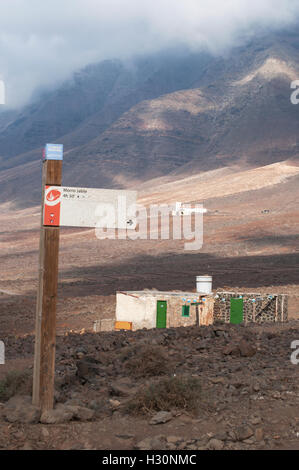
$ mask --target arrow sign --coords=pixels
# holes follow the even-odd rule
[[[136,225],[136,206],[137,192],[133,191],[102,189],[50,186],[45,186],[44,209],[44,226],[50,226],[89,227],[123,229],[135,229]]]

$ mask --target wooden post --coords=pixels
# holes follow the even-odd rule
[[[39,274],[36,315],[35,351],[33,385],[33,404],[40,407],[42,411],[53,409],[54,397],[55,359],[56,331],[56,313],[58,273],[59,235],[59,227],[54,227],[44,226],[43,222],[44,212],[44,201],[45,185],[51,185],[60,186],[62,177],[62,160],[46,160],[43,162],[42,185],[42,199],[41,222],[39,264]]]

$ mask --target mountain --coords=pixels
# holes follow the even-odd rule
[[[151,179],[167,175],[168,179],[194,175],[219,168],[236,166],[245,169],[259,167],[286,160],[297,161],[299,152],[298,135],[299,107],[290,103],[290,83],[299,77],[299,34],[294,30],[256,38],[245,46],[237,47],[224,57],[213,57],[205,53],[191,53],[184,50],[163,52],[154,56],[138,58],[128,63],[109,61],[87,67],[57,89],[42,96],[19,112],[0,113],[0,201],[14,201],[21,206],[38,202],[40,195],[41,150],[45,142],[59,142],[65,145],[63,184],[100,187],[133,187]]]

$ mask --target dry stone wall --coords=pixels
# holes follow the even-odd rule
[[[221,321],[226,323],[230,323],[230,318],[231,298],[243,298],[243,319],[244,323],[253,322],[257,323],[276,322],[283,322],[288,320],[288,299],[287,295],[279,294],[273,294],[247,293],[217,292],[215,297],[214,312],[214,321]]]

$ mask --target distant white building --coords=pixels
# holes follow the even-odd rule
[[[181,202],[176,202],[175,208],[172,212],[173,217],[174,216],[179,215],[189,215],[197,213],[201,213],[203,214],[207,212],[207,209],[206,209],[202,207],[198,208],[184,207]]]
[[[166,292],[160,291],[148,291],[129,291],[117,292],[116,297],[116,308],[115,329],[122,328],[135,330],[145,328],[149,329],[154,328],[165,328],[196,325],[208,325],[213,323],[213,311],[214,299],[212,295],[208,295],[204,293],[194,292],[170,291]]]

